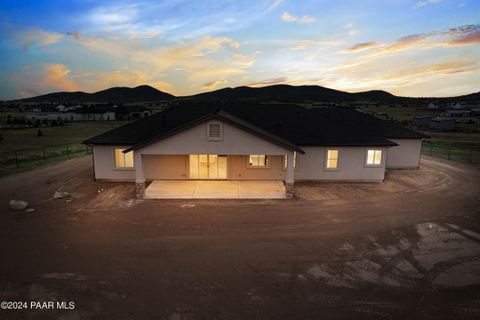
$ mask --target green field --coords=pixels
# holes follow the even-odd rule
[[[9,129],[1,131],[3,139],[0,143],[0,176],[32,169],[42,165],[60,162],[72,157],[83,155],[90,153],[90,148],[81,142],[86,139],[125,124],[128,122],[113,121],[111,122],[95,122],[71,123],[63,126],[34,128]],[[41,130],[43,136],[37,136],[38,130]]]

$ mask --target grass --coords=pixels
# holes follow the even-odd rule
[[[3,141],[0,141],[0,153],[16,150],[18,150],[71,143],[80,143],[86,139],[125,124],[128,122],[119,121],[103,122],[98,121],[96,122],[70,123],[63,126],[51,127],[29,128],[12,129],[2,130]],[[43,135],[39,137],[37,134],[38,130],[41,130]]]
[[[116,122],[95,122],[71,123],[64,126],[53,127],[27,128],[2,130],[3,141],[0,141],[0,176],[32,169],[44,165],[57,163],[73,157],[88,154],[91,149],[87,146],[80,143],[88,138],[102,133],[125,124],[128,122],[114,121]],[[37,136],[38,129],[42,131],[43,136]]]

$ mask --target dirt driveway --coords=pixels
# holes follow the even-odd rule
[[[74,310],[30,310],[22,311],[0,310],[0,319],[347,319],[479,319],[480,312],[480,171],[478,167],[425,157],[420,170],[390,172],[384,184],[296,184],[296,200],[244,201],[133,200],[134,186],[130,184],[96,183],[92,181],[91,159],[87,157],[0,179],[0,301],[73,301]],[[7,209],[10,198],[29,201],[36,212],[18,215]],[[70,192],[71,198],[52,199],[55,190]]]

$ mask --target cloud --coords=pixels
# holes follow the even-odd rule
[[[23,30],[16,32],[14,36],[18,39],[21,45],[25,50],[31,45],[36,45],[41,47],[50,45],[59,42],[62,38],[64,34],[54,32],[50,32],[38,29],[26,29],[28,30]]]
[[[36,96],[41,95],[41,93],[35,90],[28,88],[21,88],[17,90],[19,94],[22,98],[27,98]]]
[[[267,79],[251,83],[248,84],[248,86],[254,87],[258,86],[262,86],[278,84],[287,82],[289,78],[285,77],[277,77],[279,78],[275,78]]]
[[[315,22],[316,19],[314,17],[306,15],[306,16],[301,17],[298,21],[300,24],[310,24],[314,22]]]
[[[298,18],[285,11],[286,12],[283,12],[281,16],[280,16],[283,21],[288,22],[293,22],[298,20]]]
[[[280,17],[285,22],[291,23],[292,22],[297,22],[301,24],[310,24],[314,22],[315,22],[316,19],[314,17],[306,15],[299,18],[295,16],[290,14],[290,13],[285,11],[285,12],[282,13]]]
[[[71,32],[66,32],[66,35],[71,37],[77,40],[81,39],[80,38],[80,32],[78,31],[73,31]]]
[[[443,0],[421,0],[416,3],[415,8],[419,8],[423,7],[427,5],[433,4],[437,4],[441,2]]]
[[[42,78],[41,80],[46,84],[57,89],[71,91],[77,90],[77,86],[69,79],[70,70],[64,65],[62,64],[45,64],[44,67]]]
[[[451,38],[447,43],[452,46],[461,45],[480,44],[480,25],[467,25],[456,28],[449,29],[447,33]]]
[[[214,81],[206,83],[201,87],[205,90],[212,90],[220,86],[221,85],[227,84],[229,82],[226,80],[216,80],[218,81]]]
[[[266,12],[270,12],[271,11],[280,5],[283,1],[284,0],[276,0],[272,2],[267,8]]]
[[[363,43],[358,43],[347,49],[346,51],[353,52],[357,52],[366,50],[377,47],[379,44],[376,42],[367,42]]]

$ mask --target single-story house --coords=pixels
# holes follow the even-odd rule
[[[384,181],[386,169],[419,167],[422,139],[428,136],[349,108],[321,108],[307,109],[296,105],[282,104],[245,105],[210,103],[206,104],[181,104],[84,141],[93,148],[95,179],[114,181],[131,181],[136,183],[137,196],[143,197],[145,193],[145,183],[157,180],[188,180],[283,181],[285,189],[285,197],[289,198],[293,196],[294,181],[326,181],[379,182]]]
[[[446,112],[446,116],[449,117],[468,117],[471,115],[471,111],[467,109],[456,109],[454,110],[447,110]]]
[[[413,119],[413,125],[417,127],[429,127],[430,125],[430,120],[434,117],[430,116],[414,116]]]
[[[447,131],[454,130],[456,126],[456,121],[454,118],[436,117],[438,118],[434,118],[430,119],[430,123],[429,125],[431,129],[433,129],[443,131]]]

